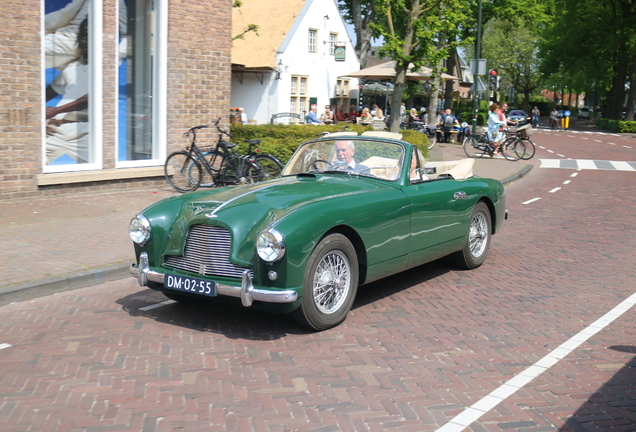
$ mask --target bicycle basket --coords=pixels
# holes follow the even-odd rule
[[[522,139],[526,139],[530,137],[531,134],[532,136],[533,130],[530,124],[529,124],[522,126],[517,129],[518,136]]]

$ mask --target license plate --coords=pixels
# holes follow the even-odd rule
[[[208,281],[196,278],[166,274],[164,281],[164,286],[172,290],[191,293],[213,297],[217,295],[216,282],[212,281]]]

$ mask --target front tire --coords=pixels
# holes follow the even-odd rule
[[[485,203],[480,202],[475,205],[472,213],[469,224],[467,243],[463,249],[456,254],[457,265],[465,269],[474,269],[482,265],[488,255],[491,239],[491,229],[492,227],[490,211]]]
[[[306,268],[303,283],[303,294],[301,300],[301,305],[294,313],[294,317],[299,324],[312,330],[319,331],[334,327],[343,322],[351,308],[357,291],[358,281],[358,264],[356,252],[350,241],[344,236],[340,234],[331,234],[324,238],[313,251]]]

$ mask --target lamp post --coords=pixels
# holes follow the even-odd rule
[[[482,8],[482,0],[478,0],[478,17],[477,19],[478,25],[476,41],[475,50],[475,58],[480,60],[481,32]],[[472,133],[475,134],[477,126],[477,116],[479,108],[479,93],[477,87],[477,80],[475,80],[475,88],[473,96],[473,110],[472,129]]]

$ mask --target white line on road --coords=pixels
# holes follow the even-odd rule
[[[626,148],[631,149],[632,147],[624,145],[622,147]]]
[[[597,139],[593,140],[597,142],[603,142],[600,140],[595,140]]]
[[[570,177],[575,177],[579,174],[577,173],[573,173],[573,175],[572,173]]]
[[[565,156],[561,154],[557,154],[557,156],[561,157],[565,157]]]
[[[561,189],[561,187],[557,187],[549,191],[549,193],[554,193],[559,190]]]
[[[5,349],[10,347],[13,345],[6,343],[1,343],[0,345],[0,349]]]
[[[570,184],[571,180],[567,180],[562,183],[565,185]]]
[[[612,142],[608,142],[608,144],[612,145],[616,145],[616,144]]]
[[[538,146],[540,147],[539,148],[544,149],[546,148],[542,146]]]
[[[439,428],[436,432],[460,432],[476,421],[518,390],[540,375],[603,329],[609,325],[636,304],[636,292],[596,321],[552,351],[536,363],[512,378],[483,398]]]
[[[540,200],[542,198],[534,198],[532,199],[521,203],[523,204],[526,205],[524,204],[529,204],[536,201]]]
[[[547,152],[554,153],[554,151],[550,150],[546,150],[549,151]]]
[[[138,310],[142,311],[146,311],[151,310],[157,308],[175,303],[175,301],[173,300],[169,300],[156,304],[140,308]]]

